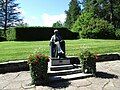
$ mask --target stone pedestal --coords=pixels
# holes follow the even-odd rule
[[[70,65],[71,63],[71,65],[75,64],[79,65],[80,63],[79,58],[76,56],[68,56],[65,58],[59,58],[61,59],[57,58],[52,58],[51,56],[50,60],[51,66],[58,65]]]
[[[70,63],[70,59],[66,58],[58,59],[60,58],[51,58],[51,64],[52,66],[59,65],[69,65]]]

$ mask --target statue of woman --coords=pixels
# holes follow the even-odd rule
[[[56,49],[54,53],[57,53],[58,54],[58,58],[61,54],[65,54],[64,53],[60,45],[60,43],[62,40],[61,36],[60,35],[58,30],[54,30],[54,34],[51,38],[50,42],[50,46],[52,42],[55,46],[55,50]],[[56,56],[56,55],[55,54],[55,56]]]

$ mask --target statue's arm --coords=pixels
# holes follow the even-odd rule
[[[52,36],[50,40],[50,44],[48,45],[51,45],[54,41],[54,36]]]

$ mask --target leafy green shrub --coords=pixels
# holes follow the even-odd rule
[[[40,53],[37,53],[30,55],[28,59],[28,62],[30,69],[32,79],[32,83],[31,84],[39,85],[43,85],[47,84],[48,80],[47,69],[48,71],[48,66],[49,58],[46,56]]]
[[[47,62],[45,63],[49,62],[49,57],[46,56],[40,53],[34,53],[36,54],[31,54],[28,59],[28,64],[35,64],[42,63]]]
[[[107,21],[100,19],[96,18],[94,19],[92,18],[89,23],[87,27],[85,29],[81,31],[81,37],[89,38],[93,38],[106,39],[114,39],[115,37],[115,33],[114,26],[113,25],[108,23]]]
[[[120,39],[120,29],[117,29],[115,33],[116,37],[116,39]]]
[[[79,17],[73,26],[71,31],[75,32],[79,32],[85,29],[85,26],[86,28],[88,24],[91,19],[92,17],[93,19],[93,13],[89,13],[83,12]]]
[[[76,32],[80,32],[80,36],[83,38],[95,38],[99,39],[97,38],[102,39],[114,39],[115,37],[115,30],[113,25],[102,19],[96,18],[93,17],[93,13],[83,13],[78,19],[75,23],[72,29],[72,30]]]
[[[10,41],[15,41],[16,39],[16,32],[15,28],[10,28],[10,29],[6,31],[7,40]]]

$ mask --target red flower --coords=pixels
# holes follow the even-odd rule
[[[38,55],[35,56],[37,57],[35,58],[40,59],[40,56]]]
[[[28,58],[28,64],[32,64],[30,63],[37,64],[43,62],[44,62],[48,63],[49,61],[49,57],[44,55],[44,54],[37,53],[35,54],[31,54]]]
[[[35,60],[34,64],[35,62],[35,64],[39,63],[38,60]]]
[[[96,61],[98,61],[99,58],[97,54],[95,56]]]

